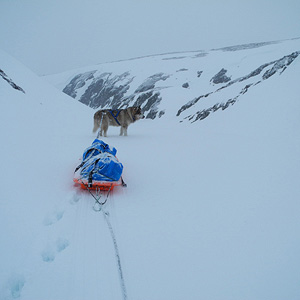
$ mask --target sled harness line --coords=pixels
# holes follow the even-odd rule
[[[122,110],[118,110],[112,111],[114,110],[109,110],[110,113],[120,127],[121,125],[117,119],[118,116],[121,111]],[[114,113],[115,112],[117,113]]]
[[[119,251],[116,237],[111,223],[109,219],[109,212],[108,212],[103,209],[102,209],[103,205],[107,202],[109,196],[112,188],[112,183],[109,189],[103,202],[100,202],[101,195],[101,191],[99,187],[96,190],[96,194],[94,195],[91,189],[81,179],[82,184],[84,184],[86,188],[95,201],[93,208],[94,211],[99,212],[102,210],[103,215],[104,218],[107,224],[112,240],[115,252],[115,256],[118,268],[118,271],[123,300],[127,300],[127,294],[124,276],[123,273]],[[121,176],[122,184],[123,186],[127,186],[124,182]],[[98,209],[97,207],[98,204]]]
[[[81,178],[81,182],[86,188],[92,197],[94,198],[95,202],[94,207],[93,205],[93,210],[97,212],[100,211],[101,211],[102,207],[107,201],[110,194],[112,187],[112,183],[110,186],[108,190],[105,198],[103,202],[100,202],[100,199],[102,195],[101,193],[101,189],[98,187],[96,188],[95,193],[94,195],[92,191],[89,186],[90,185],[85,184]],[[99,205],[98,209],[97,207],[96,209],[96,205]]]
[[[101,191],[99,187],[96,190],[96,194],[94,195],[88,185],[84,184],[84,183],[81,178],[81,181],[85,186],[88,191],[95,201],[93,208],[94,211],[98,212],[102,211],[103,215],[108,227],[113,243],[115,252],[115,256],[117,263],[118,267],[118,271],[123,300],[127,300],[127,292],[121,262],[117,241],[113,228],[109,219],[109,213],[103,209],[102,209],[103,205],[107,202],[109,196],[112,188],[112,183],[109,189],[103,202],[100,202],[101,195]],[[126,185],[121,176],[122,184],[123,186],[127,186]]]

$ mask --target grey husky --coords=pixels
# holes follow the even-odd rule
[[[130,124],[136,121],[144,118],[140,105],[136,107],[129,107],[125,109],[118,109],[114,110],[106,109],[97,111],[94,115],[94,126],[93,130],[94,134],[100,127],[100,136],[104,135],[104,137],[107,137],[107,131],[109,126],[120,126],[120,136],[127,136],[127,129]]]

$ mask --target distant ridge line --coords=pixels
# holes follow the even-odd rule
[[[268,45],[280,43],[285,41],[294,40],[300,39],[300,37],[295,37],[297,38],[292,38],[280,40],[264,42],[251,43],[236,45],[229,46],[218,48],[214,48],[207,50],[199,50],[179,51],[169,52],[157,54],[152,54],[141,56],[126,59],[114,60],[96,64],[97,65],[120,62],[135,60],[151,57],[162,56],[174,54],[195,53],[205,53],[209,51],[221,51],[219,50],[228,51],[236,51],[234,50],[228,50],[230,49],[234,49],[239,50],[244,49],[248,49],[266,46]]]

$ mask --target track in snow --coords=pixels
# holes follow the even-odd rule
[[[122,269],[120,256],[117,243],[116,237],[113,230],[111,223],[109,219],[109,213],[103,210],[102,208],[102,212],[109,229],[112,239],[114,246],[115,252],[115,256],[117,261],[119,277],[120,281],[123,298],[123,300],[127,300],[127,295],[125,282],[123,273]]]

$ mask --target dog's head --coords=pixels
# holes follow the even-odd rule
[[[145,118],[144,114],[143,114],[140,106],[138,106],[130,108],[132,109],[132,113],[131,111],[133,117],[135,121],[138,120],[143,119]]]

